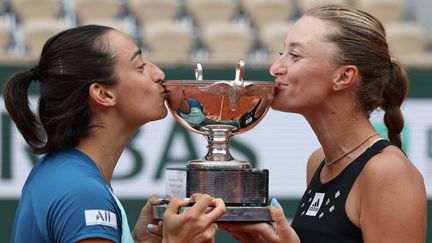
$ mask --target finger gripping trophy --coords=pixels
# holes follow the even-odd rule
[[[275,83],[267,81],[243,81],[244,67],[244,60],[237,62],[235,80],[203,80],[202,66],[198,63],[195,69],[196,80],[166,80],[162,83],[168,93],[167,104],[170,111],[178,122],[188,130],[205,136],[208,142],[208,151],[203,159],[192,160],[187,162],[186,167],[166,169],[166,194],[182,198],[189,197],[195,193],[203,193],[223,199],[227,207],[227,212],[218,221],[271,221],[268,209],[268,182],[269,174],[267,169],[261,170],[252,168],[249,162],[236,160],[229,152],[229,144],[231,137],[248,131],[257,125],[266,114],[273,99]],[[162,219],[166,205],[155,206],[154,217],[158,219]]]

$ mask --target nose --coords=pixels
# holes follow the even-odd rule
[[[271,75],[275,77],[280,76],[282,76],[286,74],[287,73],[287,69],[283,62],[282,56],[281,56],[272,64],[269,71]]]
[[[157,66],[152,63],[150,63],[151,67],[151,77],[154,82],[159,82],[165,78],[165,75],[163,71]]]

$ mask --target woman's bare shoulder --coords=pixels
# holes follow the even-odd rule
[[[360,203],[360,226],[364,235],[365,239],[371,242],[422,242],[425,230],[426,200],[426,193],[423,178],[421,174],[413,164],[397,147],[389,146],[380,153],[374,156],[366,165],[359,177]]]
[[[324,158],[324,154],[322,148],[319,148],[315,150],[309,157],[307,165],[307,183],[308,185],[310,181],[315,172],[316,171],[323,160]]]
[[[423,182],[422,176],[418,170],[410,160],[406,156],[400,149],[394,146],[389,146],[380,153],[371,158],[369,162],[366,165],[362,173],[362,177],[367,180],[362,180],[367,183],[370,181],[372,183],[377,181],[388,180],[393,181],[397,177],[401,177],[413,179],[420,179],[422,184]]]

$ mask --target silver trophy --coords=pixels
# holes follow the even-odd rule
[[[166,168],[166,195],[171,195],[183,198],[189,197],[195,193],[203,193],[223,199],[227,207],[227,212],[218,221],[272,221],[268,209],[268,182],[269,174],[267,169],[262,170],[254,169],[249,162],[235,159],[229,152],[231,137],[248,131],[257,125],[266,114],[273,99],[275,83],[267,81],[243,81],[244,67],[244,60],[237,62],[235,80],[203,80],[202,65],[197,64],[195,71],[196,80],[167,80],[162,83],[168,92],[167,105],[177,122],[190,131],[203,135],[208,141],[208,151],[203,159],[192,160],[187,162],[186,167]],[[166,204],[155,206],[154,218],[162,219]]]

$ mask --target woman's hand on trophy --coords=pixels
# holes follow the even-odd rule
[[[155,205],[159,205],[163,203],[163,199],[156,195],[152,195],[148,200],[146,204],[142,209],[134,229],[132,233],[133,238],[135,242],[158,243],[162,242],[162,227],[159,220],[153,219],[153,208]]]
[[[270,223],[241,223],[237,222],[231,223],[219,223],[218,225],[224,230],[231,234],[236,239],[242,242],[255,243],[300,243],[300,240],[293,228],[289,224],[284,214],[284,212],[278,201],[276,199],[272,199],[271,204],[269,208],[271,216],[274,222]]]
[[[205,194],[193,194],[191,199],[183,200],[173,197],[168,198],[169,203],[163,217],[163,243],[169,243],[174,242],[178,243],[187,242],[201,243],[214,242],[214,238],[218,228],[215,221],[225,214],[226,210],[225,205],[222,199],[214,198]],[[179,213],[181,207],[186,207],[183,212]]]

